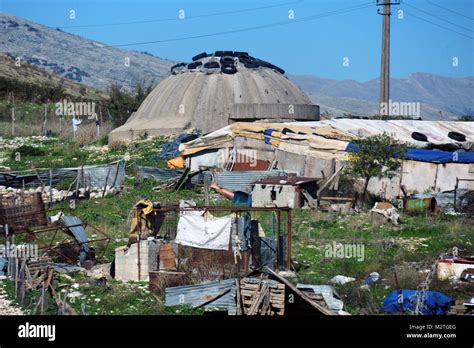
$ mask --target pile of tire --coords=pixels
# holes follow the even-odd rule
[[[179,64],[173,65],[170,69],[171,73],[174,75],[175,75],[181,72],[186,69],[187,64],[185,63],[177,63]]]
[[[235,64],[235,60],[233,55],[222,55],[221,57],[220,55],[221,72],[225,74],[234,74],[238,71]],[[228,53],[229,52],[221,51],[224,53]]]
[[[198,69],[207,73],[213,73],[219,71],[225,74],[236,74],[238,65],[242,65],[249,69],[256,69],[260,67],[269,68],[282,74],[286,74],[284,70],[266,61],[253,57],[246,52],[238,51],[216,51],[212,54],[210,54],[203,52],[193,57],[191,63],[180,63],[171,67],[171,74],[177,74],[184,71]],[[210,57],[214,57],[204,63],[201,60]]]

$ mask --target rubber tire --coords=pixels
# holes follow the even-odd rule
[[[203,63],[200,61],[195,61],[195,62],[188,64],[187,67],[189,69],[194,69],[202,65]]]
[[[207,62],[202,66],[207,69],[212,69],[219,68],[220,66],[220,64],[216,61],[209,61],[211,62]]]
[[[250,62],[246,64],[245,63],[245,67],[251,69],[260,67],[260,64],[256,61],[252,61]]]
[[[234,62],[234,57],[230,56],[224,56],[220,58],[220,61],[221,65],[234,65],[235,61]]]
[[[239,63],[244,65],[247,64],[251,63],[251,60],[246,57],[239,57],[238,59]]]
[[[272,68],[273,64],[269,63],[269,62],[258,59],[256,59],[256,62],[258,62],[260,66],[270,68]]]
[[[215,51],[214,56],[219,57],[228,56],[232,56],[234,55],[233,51]]]
[[[172,73],[174,69],[179,67],[183,67],[186,66],[186,63],[179,63],[175,65],[170,68],[170,70]]]
[[[466,140],[466,136],[464,134],[457,132],[453,131],[448,133],[448,137],[456,141],[461,142],[465,142]]]
[[[412,132],[411,137],[415,140],[423,142],[428,142],[428,139],[426,135],[422,133],[418,132]]]
[[[276,66],[272,64],[271,68],[276,71],[283,75],[285,74],[285,71],[277,66]]]
[[[237,71],[236,67],[233,65],[222,65],[221,68],[221,72],[225,74],[235,74]]]
[[[237,58],[244,57],[249,57],[249,56],[248,52],[243,52],[235,51],[234,53],[234,57],[239,57]]]
[[[205,58],[209,56],[206,52],[203,52],[193,57],[192,60],[193,62],[199,60],[203,58]]]

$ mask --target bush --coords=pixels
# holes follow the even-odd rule
[[[99,142],[99,144],[103,146],[108,145],[108,135],[103,135],[105,136],[102,136]]]
[[[21,145],[21,146],[13,150],[10,155],[10,159],[15,160],[18,152],[22,157],[30,157],[43,156],[45,155],[45,151],[43,149],[29,145]]]
[[[121,151],[126,149],[127,148],[127,144],[123,141],[119,140],[115,140],[109,144],[109,150],[112,151]]]

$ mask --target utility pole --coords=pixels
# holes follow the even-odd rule
[[[389,116],[390,80],[390,18],[391,14],[390,10],[392,5],[399,5],[400,1],[391,2],[391,0],[377,0],[377,6],[383,6],[383,10],[378,9],[377,13],[383,16],[382,39],[381,71],[380,76],[380,81],[379,114],[381,119]]]

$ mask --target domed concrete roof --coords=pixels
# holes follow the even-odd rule
[[[200,129],[205,133],[218,129],[236,121],[251,121],[260,119],[312,121],[319,119],[319,110],[299,88],[286,77],[281,69],[261,60],[235,52],[234,56],[219,57],[214,54],[201,57],[190,64],[173,67],[171,75],[154,88],[134,114],[121,126],[110,132],[109,141],[120,140],[132,140],[141,134],[155,135],[176,134],[186,129],[195,128]]]

